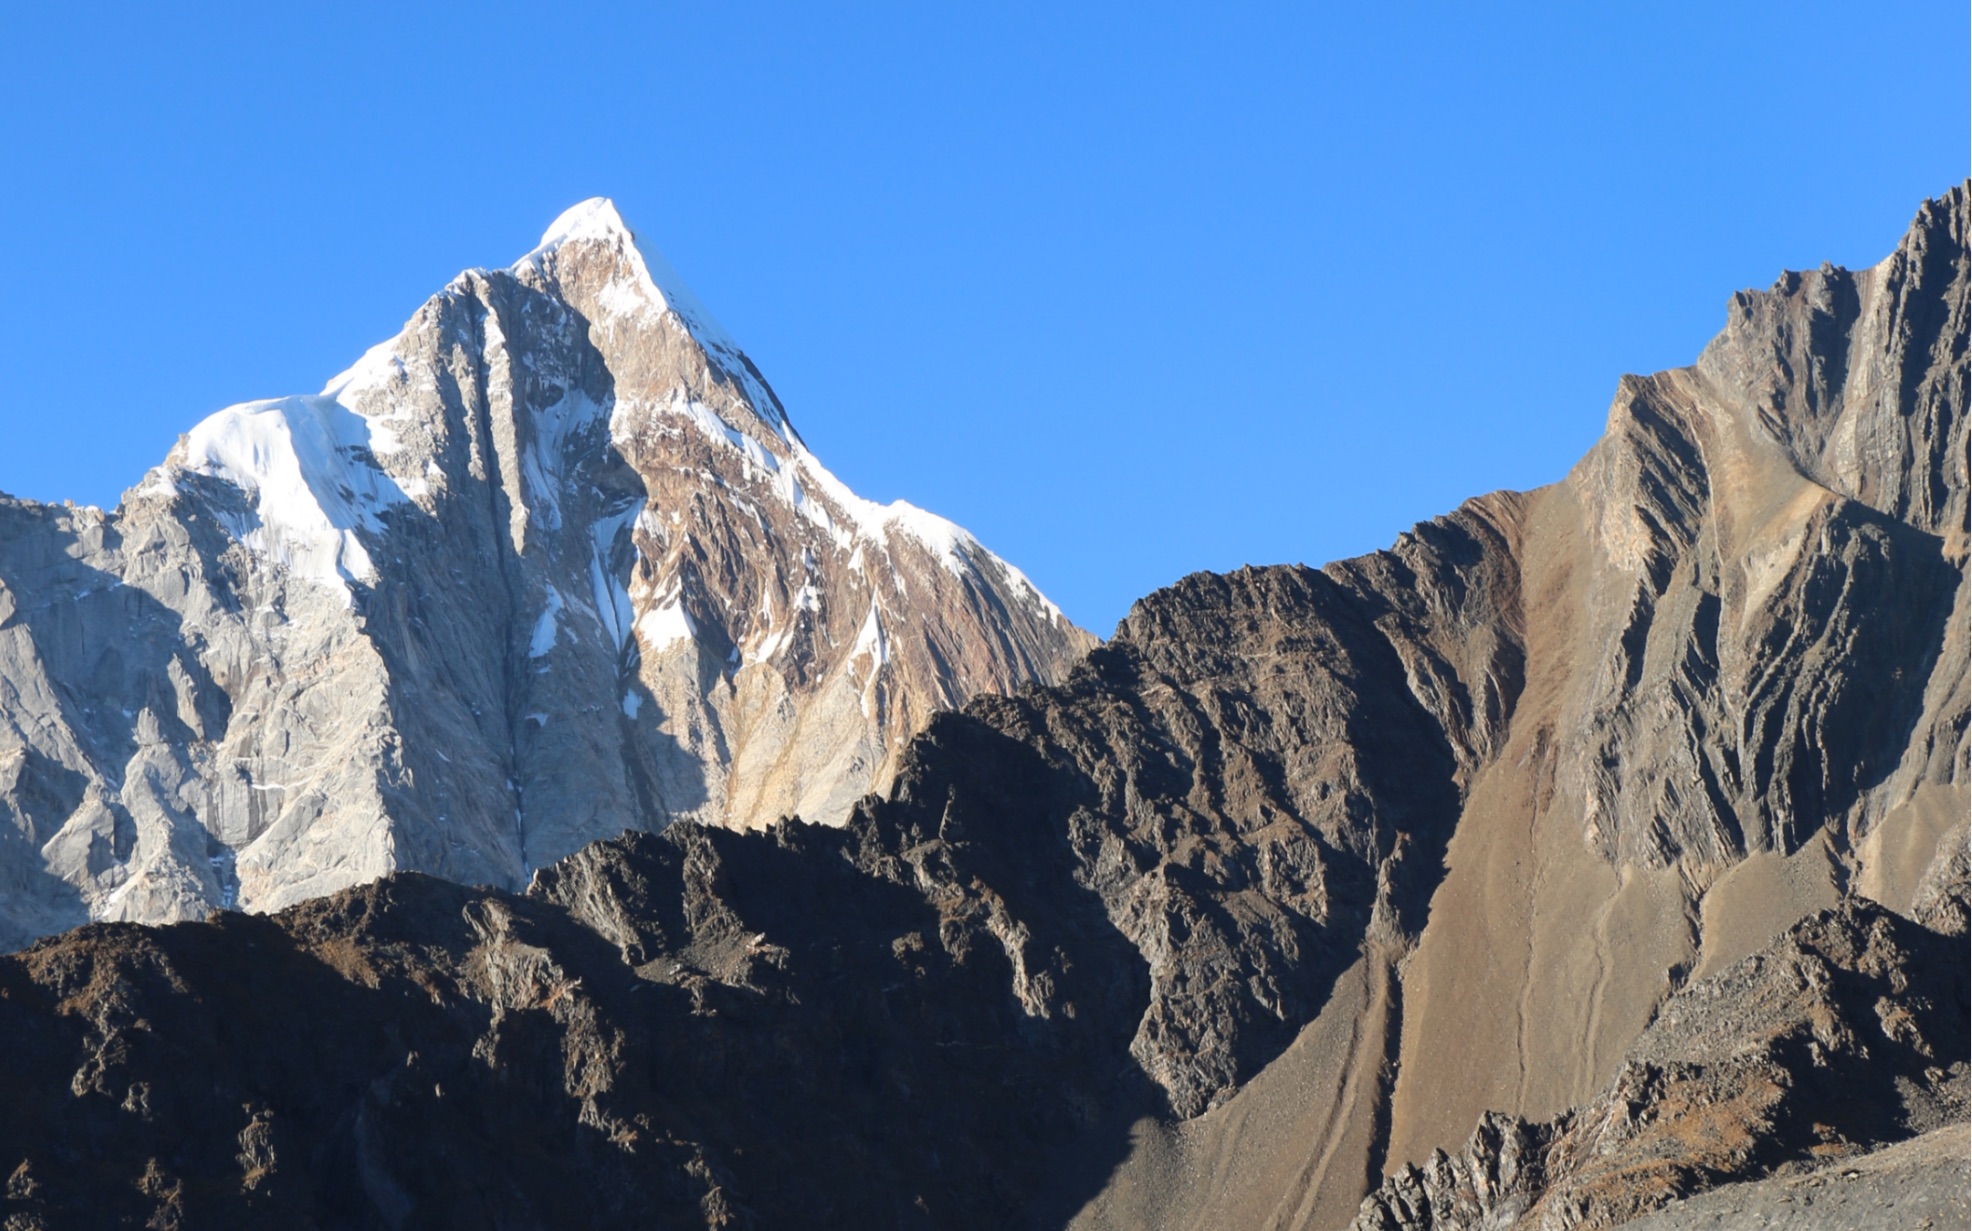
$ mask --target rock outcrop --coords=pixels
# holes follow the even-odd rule
[[[532,870],[601,837],[684,818],[746,827],[791,814],[840,822],[857,796],[886,783],[904,743],[931,714],[981,693],[1056,679],[1094,640],[1067,622],[1022,576],[954,525],[902,503],[878,507],[851,494],[809,452],[753,364],[666,266],[600,199],[574,208],[512,269],[467,271],[319,395],[239,405],[200,423],[113,512],[0,500],[0,947],[90,919],[196,919],[215,906],[268,910],[402,869],[519,888]]]
[[[201,925],[94,924],[0,961],[0,1087],[10,1109],[0,1140],[13,1180],[1,1205],[17,1226],[722,1227],[1019,1225],[1060,1151],[1136,1089],[1127,1061],[1127,1010],[1142,984],[1106,978],[1118,948],[1076,896],[1036,908],[1021,921],[1088,961],[1053,1002],[1068,1012],[1039,1019],[1011,991],[1020,975],[993,913],[955,877],[939,877],[933,894],[898,881],[897,835],[862,817],[843,829],[791,824],[751,834],[689,825],[594,845],[549,871],[526,898],[403,873],[268,917],[226,912]]]
[[[1628,1231],[1678,1231],[1701,1226],[1713,1231],[1876,1231],[1886,1225],[1933,1231],[1972,1224],[1972,1146],[1963,1122],[1862,1156],[1831,1163],[1815,1170],[1726,1185],[1678,1202],[1625,1225]]]
[[[1567,1231],[1618,1226],[1704,1188],[1799,1172],[1966,1119],[1970,1016],[1965,946],[1865,902],[1854,900],[1804,920],[1769,948],[1674,995],[1626,1054],[1610,1086],[1585,1105],[1542,1124],[1489,1113],[1458,1155],[1437,1151],[1424,1164],[1403,1166],[1365,1200],[1354,1231]]]

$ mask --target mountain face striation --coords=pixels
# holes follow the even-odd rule
[[[686,819],[748,827],[790,814],[839,823],[856,797],[887,781],[905,741],[931,714],[979,694],[1057,678],[1094,640],[1070,624],[1021,575],[951,523],[902,503],[879,507],[856,497],[812,457],[758,371],[668,267],[600,198],[573,208],[510,270],[465,272],[321,393],[234,406],[202,422],[112,511],[0,500],[0,946],[94,919],[190,920],[219,905],[265,911],[409,868],[469,883],[523,886],[532,870],[601,837]]]
[[[679,826],[600,841],[534,871],[524,893],[403,873],[261,916],[231,912],[162,928],[98,922],[0,959],[1,1213],[24,1226],[548,1226],[1565,1229],[1621,1225],[1713,1187],[1759,1202],[1853,1162],[1856,1176],[1899,1175],[1909,1151],[1962,1132],[1967,1107],[1968,726],[1968,193],[1926,203],[1896,252],[1868,271],[1825,268],[1731,300],[1726,329],[1691,368],[1621,381],[1603,440],[1554,486],[1481,497],[1359,560],[1191,576],[1138,602],[1110,640],[1044,682],[931,717],[842,825]],[[349,585],[350,610],[391,611],[396,591]],[[521,286],[557,267],[540,257],[512,277]],[[586,594],[556,573],[563,614]],[[234,545],[232,527],[173,521]]]

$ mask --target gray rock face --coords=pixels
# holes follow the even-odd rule
[[[902,503],[879,508],[849,493],[807,450],[752,364],[655,253],[642,248],[605,200],[572,210],[511,270],[465,272],[320,395],[235,406],[201,423],[113,511],[0,502],[0,945],[93,919],[194,919],[216,905],[268,910],[404,868],[505,886],[596,838],[684,819],[747,827],[793,813],[839,823],[856,797],[886,782],[904,741],[936,710],[1059,674],[1092,643],[1015,571],[954,525]]]

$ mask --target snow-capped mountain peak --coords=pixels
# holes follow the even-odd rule
[[[535,869],[597,838],[683,819],[747,827],[790,815],[838,823],[858,796],[883,784],[929,715],[979,694],[1056,680],[1091,643],[1018,572],[953,523],[900,501],[881,506],[858,498],[810,453],[751,361],[652,246],[640,241],[607,199],[567,210],[514,266],[463,272],[317,394],[242,403],[208,417],[106,518],[54,512],[8,541],[66,571],[46,584],[77,597],[80,639],[46,641],[29,680],[0,679],[0,693],[52,700],[17,727],[80,794],[0,787],[0,802],[40,833],[49,893],[0,916],[0,946],[79,916],[161,921],[201,915],[214,905],[270,910],[402,868],[519,887]]]
[[[612,239],[620,237],[635,241],[634,233],[611,199],[602,195],[583,200],[564,211],[549,224],[530,256],[552,249],[572,239]]]
[[[650,317],[672,316],[720,369],[743,388],[753,414],[785,440],[790,432],[785,413],[738,343],[655,246],[639,237],[608,198],[595,196],[565,211],[545,231],[539,244],[511,267],[517,274],[526,269],[558,282],[585,281],[587,287],[567,286],[564,292],[599,324],[640,323]],[[581,255],[600,254],[605,268],[600,278],[580,256],[572,261],[582,272],[569,279],[561,268],[565,254],[586,249]]]

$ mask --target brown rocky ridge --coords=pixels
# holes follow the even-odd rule
[[[905,748],[888,792],[861,800],[840,829],[787,821],[750,833],[690,824],[598,842],[536,872],[524,895],[404,873],[262,917],[229,912],[164,928],[95,923],[0,960],[0,1166],[18,1225],[1207,1227],[1607,1226],[1733,1181],[1792,1178],[1965,1118],[1967,727],[1967,190],[1925,204],[1896,252],[1868,271],[1825,268],[1731,300],[1726,329],[1691,368],[1621,382],[1604,438],[1560,484],[1478,499],[1357,561],[1193,576],[1139,601],[1111,639],[1051,683],[936,716]]]
[[[1609,1085],[1591,1101],[1538,1125],[1491,1112],[1457,1156],[1437,1151],[1422,1165],[1404,1165],[1365,1201],[1354,1231],[1470,1231],[1477,1228],[1585,1229],[1617,1226],[1722,1180],[1794,1173],[1967,1120],[1968,989],[1964,939],[1930,931],[1860,898],[1805,919],[1760,953],[1671,997],[1627,1052]]]

